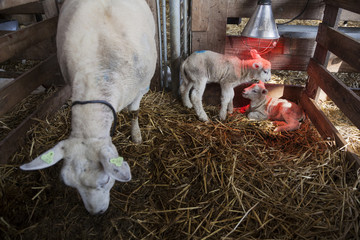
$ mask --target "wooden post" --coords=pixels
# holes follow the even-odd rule
[[[337,27],[341,10],[337,7],[332,6],[330,5],[326,5],[324,12],[323,23],[331,27]],[[318,100],[321,94],[321,90],[315,82],[310,76],[307,81],[306,90],[307,95],[312,98],[316,101]],[[321,65],[326,66],[328,63],[329,58],[329,54],[328,50],[322,47],[321,45],[317,44],[313,58],[317,60]]]
[[[58,16],[59,10],[57,5],[56,0],[45,0],[42,2],[46,18],[50,18],[53,17]]]

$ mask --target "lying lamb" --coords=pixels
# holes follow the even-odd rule
[[[72,85],[72,130],[68,139],[62,141],[29,163],[21,166],[22,170],[35,170],[49,167],[64,159],[61,175],[66,185],[76,188],[80,194],[87,210],[93,214],[102,213],[108,209],[110,198],[109,190],[113,187],[115,180],[125,182],[131,180],[131,174],[129,165],[118,153],[109,134],[113,122],[112,134],[114,133],[116,122],[116,111],[120,111],[127,107],[133,114],[131,130],[132,140],[136,142],[141,142],[141,135],[139,127],[137,114],[141,98],[148,90],[156,65],[155,25],[153,16],[145,0],[67,0],[62,7],[58,25],[57,38],[58,58],[62,73],[66,81]]]
[[[220,120],[225,120],[227,111],[232,114],[233,108],[234,87],[246,82],[256,79],[264,81],[269,81],[271,77],[271,63],[260,56],[255,49],[250,51],[252,59],[242,60],[235,56],[224,55],[210,51],[199,51],[192,54],[184,61],[181,67],[182,82],[180,88],[182,99],[184,106],[191,108],[194,106],[195,112],[201,121],[208,121],[208,117],[203,108],[202,103],[202,97],[207,83],[215,82],[220,84],[221,88],[221,107],[219,115]],[[191,98],[190,102],[189,94],[192,87]]]
[[[241,112],[246,112],[249,119],[254,120],[273,120],[278,127],[275,128],[274,132],[297,130],[300,126],[301,122],[305,119],[305,115],[301,108],[296,104],[285,99],[274,98],[267,96],[268,91],[262,81],[257,84],[253,84],[249,87],[244,89],[242,95],[243,97],[251,100],[250,105],[247,106],[241,109]]]

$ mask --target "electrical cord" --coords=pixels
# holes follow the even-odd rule
[[[295,20],[302,15],[305,11],[307,7],[310,0],[307,0],[306,4],[302,11],[296,16],[290,20],[284,23],[278,24],[276,25],[284,25],[289,23]]]

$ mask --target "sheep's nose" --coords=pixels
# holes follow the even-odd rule
[[[102,214],[106,211],[104,210],[102,210],[98,212],[98,214]]]

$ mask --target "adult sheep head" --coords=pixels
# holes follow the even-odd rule
[[[270,81],[271,77],[271,63],[267,60],[261,57],[256,50],[252,49],[250,52],[252,59],[250,60],[246,60],[248,61],[248,65],[255,71],[252,71],[253,75],[252,78],[266,82]]]
[[[66,185],[76,188],[80,194],[86,208],[89,213],[94,214],[100,214],[106,211],[109,205],[110,197],[110,190],[114,184],[115,180],[123,182],[131,181],[131,175],[130,168],[127,162],[120,157],[115,147],[112,143],[110,137],[107,139],[93,139],[71,138],[61,141],[55,146],[38,157],[29,163],[19,166],[23,170],[37,170],[46,168],[54,165],[64,158],[64,163],[61,172],[62,178]]]

